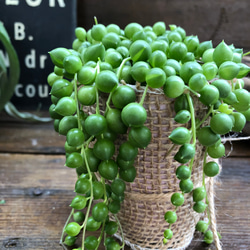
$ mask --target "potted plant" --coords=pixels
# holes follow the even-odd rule
[[[219,250],[219,235],[216,230],[213,206],[213,178],[219,174],[221,167],[217,160],[225,155],[225,148],[220,135],[241,131],[250,117],[250,94],[244,87],[243,77],[250,73],[250,68],[242,62],[243,50],[227,44],[223,41],[216,46],[210,41],[200,42],[197,36],[187,35],[184,29],[175,25],[166,26],[165,22],[159,21],[150,26],[143,27],[137,23],[130,23],[122,30],[116,23],[105,26],[96,22],[88,32],[83,27],[77,27],[75,31],[76,37],[70,49],[61,47],[56,48],[49,52],[51,59],[55,66],[53,71],[48,77],[48,83],[51,87],[51,96],[52,104],[49,110],[51,116],[54,120],[54,130],[65,137],[65,166],[76,169],[75,196],[69,203],[72,209],[64,227],[60,243],[65,248],[74,245],[77,238],[81,238],[81,245],[77,249],[97,249],[102,242],[108,250],[123,248],[125,243],[136,249],[166,249],[185,248],[191,241],[195,229],[204,234],[204,241],[209,244],[215,241]],[[113,236],[120,239],[122,243],[117,242]]]
[[[13,46],[10,39],[8,34],[2,22],[0,22],[0,40],[4,47],[8,56],[9,60],[9,72],[7,69],[3,58],[0,55],[0,95],[1,99],[0,106],[0,111],[4,108],[6,104],[11,98],[14,92],[15,87],[19,79],[20,73],[20,67],[18,57],[14,47]]]
[[[22,112],[18,111],[14,105],[10,101],[14,93],[15,88],[19,80],[20,74],[20,65],[18,56],[16,51],[12,43],[7,31],[4,26],[4,25],[0,20],[0,41],[3,45],[5,50],[8,57],[9,64],[9,68],[8,70],[2,55],[0,55],[0,113],[3,109],[9,115],[15,118],[23,120],[30,122],[50,122],[52,118],[48,117],[40,117],[34,114],[27,112]]]

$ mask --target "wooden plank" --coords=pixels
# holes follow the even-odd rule
[[[64,154],[64,146],[66,138],[65,136],[59,134],[54,131],[53,122],[45,123],[27,123],[19,121],[9,117],[5,114],[1,117],[0,115],[0,152],[5,153],[23,153],[56,154]],[[225,143],[226,151],[226,155],[232,157],[237,156],[235,157],[250,156],[249,145],[249,140],[243,140],[241,141],[229,141]],[[246,134],[241,136],[247,136]]]
[[[75,171],[64,167],[64,156],[32,155],[0,154],[1,163],[0,174],[1,178],[0,189],[1,199],[5,200],[5,204],[0,206],[0,242],[1,249],[8,249],[12,245],[18,249],[61,249],[58,243],[63,226],[70,211],[69,203],[74,196],[74,182],[76,179]]]
[[[0,122],[0,152],[27,153],[43,153],[47,154],[64,153],[65,136],[59,135],[54,130],[53,126],[53,122],[45,123],[28,123],[17,120],[12,119],[7,121],[2,119]]]
[[[241,140],[237,141],[228,141],[224,144],[226,151],[226,158],[229,157],[248,157],[250,156],[250,152],[249,149],[250,145],[249,140]]]
[[[250,215],[250,210],[249,193],[250,189],[249,180],[250,172],[249,168],[250,164],[250,158],[227,158],[222,160],[222,172],[220,176],[221,185],[217,186],[216,193],[216,200],[218,229],[222,236],[223,249],[239,249],[243,250],[247,249],[250,245],[250,241],[249,237],[250,233],[250,229],[249,225],[250,221],[249,213]]]
[[[237,47],[244,48],[249,51],[250,38],[249,33],[250,20],[248,12],[249,10],[249,0],[236,1],[226,0],[221,1],[211,0],[210,1],[204,0],[197,1],[189,0],[184,1],[180,0],[170,1],[157,0],[153,2],[150,0],[138,0],[136,1],[130,0],[122,2],[120,1],[97,1],[99,0],[86,1],[80,0],[78,3],[78,25],[90,29],[94,23],[94,16],[96,16],[100,23],[107,25],[111,23],[116,23],[123,29],[129,22],[137,22],[143,25],[152,25],[157,21],[164,21],[167,25],[174,24],[181,26],[186,30],[188,35],[198,35],[201,41],[213,39],[214,44],[217,44],[223,40],[229,44],[233,43]]]
[[[0,160],[1,164],[0,171],[0,197],[7,203],[0,205],[0,245],[3,250],[11,247],[22,250],[41,249],[62,249],[58,243],[63,226],[70,211],[69,204],[74,195],[73,190],[76,177],[74,170],[64,167],[64,156],[60,155],[6,154],[0,154]],[[250,211],[249,194],[250,190],[249,181],[250,173],[249,169],[250,163],[250,158],[227,158],[223,160],[223,168],[220,178],[222,184],[216,188],[216,199],[218,230],[223,235],[222,242],[225,249],[245,250],[250,244],[249,236],[250,234],[250,221],[249,217]],[[187,250],[215,249],[214,245],[209,246],[203,243],[198,233]],[[99,249],[104,250],[101,246]],[[131,248],[126,247],[127,250]]]

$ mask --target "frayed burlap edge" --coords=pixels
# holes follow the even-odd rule
[[[213,232],[214,239],[214,243],[217,250],[222,250],[222,247],[221,242],[218,235],[217,230],[216,211],[214,200],[215,196],[215,190],[214,186],[219,182],[219,177],[216,177],[216,180],[213,176],[212,178],[209,178],[208,195],[209,206],[210,222],[211,231]]]

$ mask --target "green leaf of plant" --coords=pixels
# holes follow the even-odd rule
[[[5,200],[0,200],[0,205],[1,205],[5,204]]]
[[[6,85],[8,80],[7,71],[3,58],[0,55],[0,98],[3,95],[1,86],[2,86]]]
[[[7,102],[4,107],[5,111],[11,116],[15,118],[30,122],[49,122],[53,120],[49,117],[40,117],[34,114],[27,112],[19,112],[11,102]]]
[[[5,65],[4,67],[4,61],[2,57],[0,60],[0,111],[2,110],[4,106],[11,98],[14,92],[15,87],[18,82],[20,75],[20,66],[17,54],[11,42],[7,32],[2,22],[0,22],[0,41],[2,42],[5,49],[8,55],[9,59],[9,73],[7,76],[7,71]]]

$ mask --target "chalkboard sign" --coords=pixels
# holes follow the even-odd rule
[[[15,92],[11,100],[14,105],[20,110],[34,110],[39,109],[43,110],[48,108],[51,103],[49,94],[50,89],[47,83],[47,75],[54,70],[48,52],[57,47],[62,47],[71,48],[74,37],[74,32],[76,25],[76,0],[0,0],[0,20],[4,25],[17,52],[21,68],[21,74],[19,82],[16,87]],[[8,68],[8,57],[0,42],[0,53],[3,57],[6,65]]]

